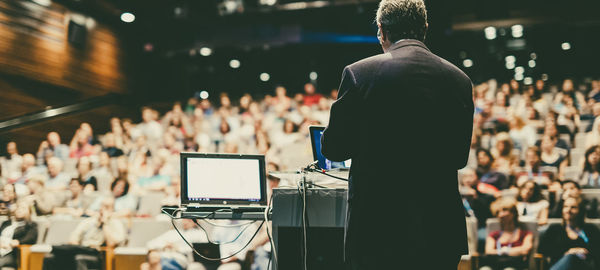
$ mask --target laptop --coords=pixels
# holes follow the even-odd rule
[[[180,153],[181,169],[181,206],[190,212],[213,212],[217,211],[238,212],[263,212],[267,205],[267,193],[265,159],[263,155],[216,154],[196,153]]]
[[[317,165],[320,168],[328,171],[333,169],[342,170],[348,170],[351,165],[351,160],[349,159],[345,161],[341,162],[334,162],[327,159],[321,152],[321,137],[325,128],[324,126],[309,126],[309,130],[312,148],[313,160],[318,161]]]

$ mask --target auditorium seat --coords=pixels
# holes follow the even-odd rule
[[[538,243],[539,245],[539,234],[537,221],[520,221],[526,230],[532,232],[533,236],[533,245],[532,249],[530,253],[530,260],[529,264],[531,269],[539,269],[539,263],[536,258]],[[486,227],[487,235],[493,231],[500,230],[500,224],[499,219],[495,218],[489,218],[486,222]]]
[[[577,166],[570,166],[565,168],[564,176],[566,180],[567,179],[577,181],[578,181],[579,178],[582,170],[581,169],[580,167],[576,165]]]
[[[157,220],[153,218],[149,219],[136,218],[132,220],[127,247],[146,247],[147,242],[157,237],[168,230],[172,229],[172,225],[170,221],[164,220]]]
[[[139,205],[137,213],[138,216],[148,216],[153,217],[160,214],[161,212],[162,201],[166,196],[164,192],[149,192],[139,197]]]

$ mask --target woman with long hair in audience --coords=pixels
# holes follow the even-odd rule
[[[600,232],[596,226],[592,224],[588,224],[584,222],[584,211],[580,207],[580,197],[570,197],[564,200],[562,211],[563,224],[553,224],[542,234],[538,250],[543,255],[550,258],[551,270],[559,270],[576,269],[580,270],[595,269],[600,261]]]
[[[499,219],[500,225],[500,230],[489,232],[486,240],[485,251],[486,256],[482,258],[482,265],[486,265],[481,269],[504,269],[512,267],[514,269],[525,269],[527,266],[527,258],[533,246],[533,234],[529,231],[524,229],[518,220],[519,214],[517,208],[517,202],[512,198],[508,198],[504,197],[499,199],[492,203],[491,208],[494,215]]]
[[[513,143],[509,135],[505,132],[501,132],[496,135],[496,140],[495,147],[491,149],[491,153],[494,157],[494,161],[492,167],[497,171],[509,175],[513,173],[516,166],[518,162],[518,157],[513,154]]]
[[[528,220],[537,221],[539,225],[543,225],[547,224],[548,218],[548,214],[549,202],[545,199],[541,192],[541,187],[532,180],[529,180],[519,187],[519,190],[517,196],[517,209],[520,217]]]
[[[582,174],[579,179],[579,183],[582,187],[587,188],[600,188],[600,146],[596,145],[591,147],[586,150]]]
[[[494,162],[494,158],[490,152],[485,149],[481,148],[476,151],[477,159],[477,165],[476,172],[478,177],[482,182],[493,185],[499,190],[505,189],[509,187],[509,183],[508,179],[506,175],[500,172],[495,171],[493,167]]]

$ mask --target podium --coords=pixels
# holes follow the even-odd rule
[[[315,270],[343,270],[344,230],[346,217],[347,197],[347,188],[308,188],[306,200],[307,224],[307,259],[308,269]],[[294,188],[278,188],[273,190],[273,207],[272,214],[273,238],[279,261],[279,269],[286,270],[301,270],[303,263],[302,255],[303,251],[302,244],[303,239],[302,230],[302,221],[303,201],[298,189]]]

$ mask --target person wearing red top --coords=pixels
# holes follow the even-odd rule
[[[527,266],[527,257],[533,246],[533,235],[530,231],[524,230],[518,220],[517,201],[513,198],[500,198],[491,205],[492,213],[500,220],[500,230],[496,231],[490,232],[486,240],[485,253],[486,257],[482,258],[482,265],[488,266],[488,269],[504,269],[508,267],[516,269],[525,269]]]
[[[303,105],[308,106],[310,107],[314,105],[318,105],[321,98],[323,98],[322,94],[316,93],[316,89],[314,85],[311,83],[306,83],[304,86],[304,90],[305,94],[303,98]]]

